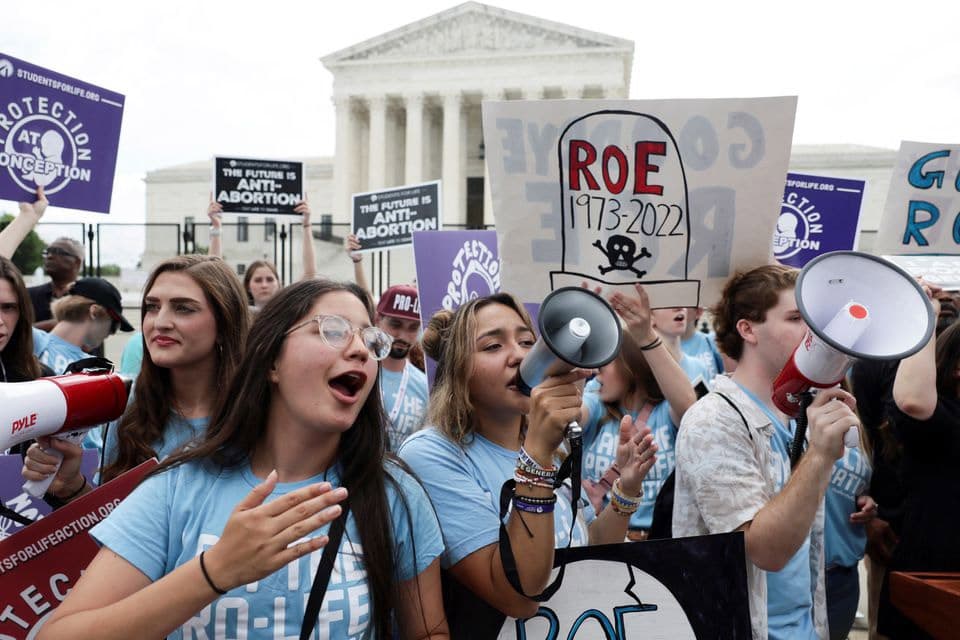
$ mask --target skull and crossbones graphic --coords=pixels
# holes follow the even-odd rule
[[[599,239],[593,243],[607,258],[609,266],[598,265],[598,268],[602,276],[613,270],[628,270],[633,272],[638,278],[642,278],[647,272],[642,270],[638,270],[634,265],[639,259],[652,256],[645,247],[641,247],[638,254],[636,244],[631,238],[621,235],[613,235],[608,238],[605,248]]]

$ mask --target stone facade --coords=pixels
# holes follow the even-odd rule
[[[439,179],[442,183],[442,217],[445,225],[493,224],[483,153],[480,104],[486,99],[643,98],[629,95],[634,42],[473,2],[469,2],[326,56],[320,60],[333,75],[333,99],[336,109],[336,149],[335,158],[305,158],[307,191],[313,212],[318,273],[337,278],[352,278],[352,267],[343,254],[341,243],[350,226],[350,194]],[[794,147],[789,170],[817,175],[866,179],[867,184],[861,227],[861,249],[870,250],[885,199],[896,151],[868,147],[828,145]],[[147,173],[147,220],[150,224],[196,222],[196,245],[208,246],[206,210],[211,186],[212,160],[160,169]],[[289,225],[292,242],[276,243],[263,226],[264,216],[249,216],[246,235],[228,219],[222,236],[224,256],[240,270],[253,260],[265,258],[283,264],[284,280],[289,283],[301,274],[299,225]],[[399,248],[371,271],[371,286],[414,280],[412,252]],[[149,227],[144,269],[176,251],[177,244],[168,227]],[[332,226],[321,226],[323,215],[331,216]],[[286,255],[279,255],[279,244],[285,244]]]

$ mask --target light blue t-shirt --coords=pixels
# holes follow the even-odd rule
[[[816,635],[813,623],[813,596],[814,584],[810,566],[811,545],[809,535],[804,542],[782,570],[777,572],[766,571],[767,586],[768,636],[771,640],[816,639]],[[789,479],[790,472],[789,451],[796,423],[792,420],[785,426],[773,412],[750,391],[741,386],[745,394],[767,415],[774,427],[774,433],[771,439],[772,448],[771,464],[777,492],[781,491]]]
[[[71,363],[91,356],[78,347],[53,334],[33,328],[33,352],[40,362],[53,370],[56,375],[61,375]]]
[[[825,558],[826,566],[854,567],[862,558],[865,552],[866,536],[864,525],[851,523],[848,517],[859,510],[856,503],[857,497],[866,493],[872,474],[872,468],[869,460],[859,448],[846,447],[844,455],[835,464],[826,493],[825,524]]]
[[[499,502],[502,484],[513,478],[519,452],[504,448],[477,434],[463,447],[451,441],[433,426],[412,434],[401,446],[398,454],[416,473],[426,488],[440,521],[445,548],[441,561],[441,567],[449,568],[474,552],[499,540]],[[570,541],[572,514],[569,490],[564,487],[556,491],[558,498],[554,512],[555,548],[566,547]],[[596,515],[588,500],[582,495],[578,508],[577,522],[573,529],[572,546],[586,546],[589,540],[587,527]]]
[[[707,368],[700,359],[692,357],[682,352],[679,364],[693,386],[696,386],[701,381],[708,387],[708,391],[712,386],[712,377],[709,373]]]
[[[168,418],[161,439],[152,445],[160,462],[167,457],[182,445],[197,437],[202,435],[209,422],[209,417],[187,419],[171,412]],[[115,461],[118,451],[119,442],[117,433],[119,420],[111,422],[108,429],[105,443],[104,464],[108,465]]]
[[[147,479],[104,520],[90,531],[96,540],[128,561],[154,581],[213,546],[219,539],[236,504],[261,482],[247,466],[223,470],[193,461]],[[322,548],[255,582],[231,590],[190,618],[167,638],[297,638],[315,573],[323,553]],[[398,580],[408,580],[424,571],[443,549],[439,526],[426,493],[416,480],[389,462],[388,473],[397,481],[396,485],[387,478],[386,487]],[[371,600],[362,561],[363,549],[351,510],[322,605],[315,631],[320,638],[362,638],[371,621]],[[340,484],[337,468],[300,482],[278,484],[266,502],[326,478],[335,487]],[[329,524],[303,537],[299,542],[323,535],[329,530]]]
[[[381,397],[388,419],[388,444],[391,451],[395,451],[408,436],[420,427],[426,414],[428,398],[427,379],[425,374],[407,360],[404,372],[392,372],[381,366],[380,374]]]
[[[120,361],[119,374],[134,378],[139,375],[143,357],[143,336],[142,332],[138,331],[131,335],[122,352]]]
[[[700,361],[705,367],[707,377],[705,381],[708,385],[716,375],[723,372],[723,360],[715,341],[714,333],[706,334],[697,330],[690,338],[681,341],[681,349],[687,355]]]
[[[582,477],[593,482],[599,481],[603,474],[615,461],[620,429],[619,420],[608,419],[606,408],[599,395],[600,384],[594,378],[584,387],[583,402],[588,410],[589,418],[584,426]],[[656,460],[643,481],[643,494],[639,508],[631,517],[630,529],[649,529],[652,521],[653,508],[660,489],[675,466],[675,447],[677,428],[671,420],[669,403],[663,400],[653,408],[647,421],[657,446]],[[638,412],[629,412],[635,419]],[[605,496],[604,505],[609,500]]]

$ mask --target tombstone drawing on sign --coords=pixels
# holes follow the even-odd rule
[[[686,175],[674,136],[663,122],[656,117],[632,111],[604,110],[588,114],[574,120],[564,129],[558,141],[558,159],[560,168],[562,252],[561,270],[550,272],[551,289],[579,284],[585,280],[608,289],[629,288],[640,282],[658,301],[658,306],[699,306],[700,281],[688,279],[688,255],[690,244],[690,224]]]

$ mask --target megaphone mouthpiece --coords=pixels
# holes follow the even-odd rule
[[[619,353],[622,333],[618,317],[605,299],[587,289],[576,287],[565,287],[554,291],[545,298],[541,305],[538,316],[539,337],[534,347],[524,358],[517,375],[517,386],[526,395],[548,375],[558,375],[579,367],[593,369],[608,363]]]

